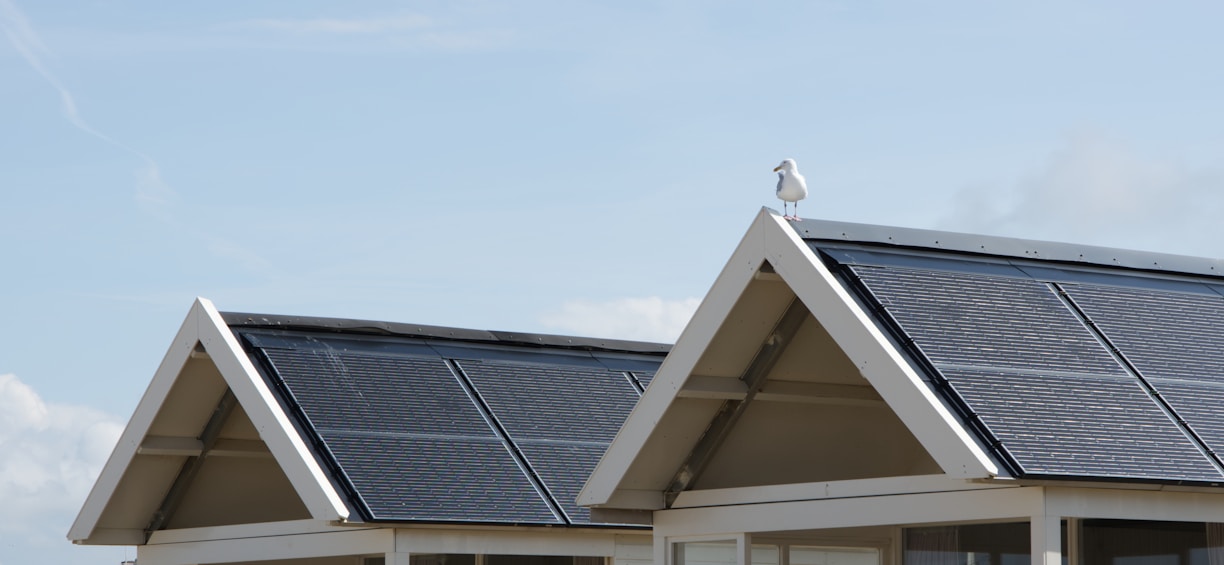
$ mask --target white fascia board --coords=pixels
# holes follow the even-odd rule
[[[380,554],[394,551],[394,530],[387,528],[370,529],[339,529],[327,532],[250,537],[216,540],[144,545],[137,547],[137,562],[164,565],[193,565],[203,563],[233,563],[274,560],[306,559],[310,558]]]
[[[219,313],[210,301],[198,297],[195,307],[199,340],[267,445],[314,519],[329,521],[344,521],[350,516],[346,505],[274,396]]]
[[[1000,474],[997,465],[923,381],[906,359],[894,346],[807,244],[784,219],[770,214],[762,227],[766,240],[767,258],[779,274],[912,433],[947,474],[959,478],[990,478]]]
[[[1043,486],[1009,488],[831,499],[664,510],[655,512],[654,529],[656,538],[716,534],[775,532],[853,527],[972,522],[976,521],[1025,520],[1043,510]]]
[[[651,385],[630,414],[625,423],[591,475],[577,499],[578,505],[597,506],[608,504],[628,470],[675,399],[732,309],[764,261],[765,240],[762,225],[771,212],[762,209],[656,373]]]
[[[888,477],[821,482],[770,485],[687,491],[680,493],[671,508],[715,506],[858,497],[1007,488],[1016,488],[1014,481],[978,482],[952,478],[944,474]]]
[[[1102,518],[1136,520],[1207,522],[1224,523],[1224,493],[1156,491],[1124,489],[1046,487],[1046,514],[1050,516],[1081,518]]]
[[[508,555],[532,555],[585,556],[599,557],[614,555],[617,540],[625,535],[623,531],[571,531],[563,529],[525,528],[512,531],[484,530],[449,530],[410,528],[396,529],[395,538],[396,551],[408,553],[491,554]],[[649,539],[651,532],[644,530],[640,536],[644,540]]]
[[[105,508],[130,465],[160,408],[199,340],[198,332],[200,311],[198,307],[193,306],[176,335],[105,465],[85,501],[67,536],[72,542],[87,542],[92,535]]]
[[[335,532],[349,532],[361,529],[380,529],[380,527],[364,525],[360,526],[343,525],[311,519],[283,521],[174,529],[170,530],[159,530],[151,533],[146,545],[174,544],[201,541],[221,541],[239,539],[311,534]]]

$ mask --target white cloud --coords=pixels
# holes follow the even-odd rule
[[[545,325],[563,332],[607,338],[664,342],[670,343],[676,340],[692,316],[700,302],[699,298],[689,298],[669,301],[659,297],[624,298],[601,302],[582,300],[566,301],[559,310],[542,316],[540,320]]]
[[[0,460],[0,500],[4,501],[4,511],[0,516],[0,553],[19,562],[41,561],[64,562],[76,561],[83,554],[65,539],[65,534],[122,431],[122,421],[114,416],[88,407],[48,403],[30,386],[12,374],[0,374]]]
[[[1012,184],[988,184],[962,189],[952,210],[940,223],[940,228],[1021,237],[1216,256],[1224,256],[1219,243],[1224,235],[1224,223],[1217,221],[1224,208],[1224,175],[1222,171],[1188,166],[1179,162],[1142,155],[1121,140],[1091,130],[1070,136],[1063,148],[1050,155],[1042,165]]]

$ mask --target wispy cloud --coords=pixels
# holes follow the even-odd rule
[[[606,301],[573,300],[565,302],[560,309],[542,316],[540,320],[544,325],[565,332],[598,337],[663,342],[674,342],[687,324],[701,301],[696,298],[666,300],[660,297],[623,298]]]
[[[456,17],[450,19],[464,22],[459,26],[448,24],[448,19],[413,13],[400,13],[379,16],[344,18],[274,18],[243,20],[222,25],[220,29],[253,33],[259,36],[255,41],[272,42],[279,48],[297,48],[314,50],[328,48],[347,50],[361,47],[388,50],[420,50],[450,52],[467,52],[503,48],[513,43],[516,34],[503,28],[485,26],[475,21]]]
[[[382,17],[341,19],[337,18],[295,19],[259,19],[237,22],[232,26],[306,34],[344,34],[349,35],[390,33],[419,30],[430,27],[435,23],[427,16],[415,14],[402,14]]]
[[[67,121],[81,131],[137,157],[143,163],[137,170],[137,187],[136,198],[140,205],[150,211],[159,212],[165,207],[173,192],[163,180],[159,166],[149,155],[117,140],[93,127],[82,117],[72,94],[43,61],[48,51],[35,30],[23,13],[12,0],[0,0],[0,30],[31,68],[54,88],[59,95],[61,112]]]
[[[1044,163],[1012,183],[983,184],[962,189],[950,214],[940,221],[940,227],[954,230],[1104,245],[1155,249],[1164,251],[1221,256],[1224,251],[1217,242],[1224,240],[1224,225],[1217,220],[1224,211],[1224,171],[1191,166],[1175,161],[1141,154],[1124,141],[1097,131],[1080,131],[1068,137],[1063,147],[1051,154]]]

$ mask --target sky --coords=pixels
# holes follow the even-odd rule
[[[1222,258],[1224,254],[1224,96],[1222,3],[1202,1],[811,1],[777,2],[391,1],[219,3],[0,0],[0,504],[0,563],[113,563],[136,556],[131,548],[81,548],[64,541],[67,529],[196,295],[210,299],[223,311],[354,318],[462,327],[667,341],[675,339],[762,205],[779,210],[772,167],[794,157],[812,192],[798,207],[804,217],[1060,241]]]

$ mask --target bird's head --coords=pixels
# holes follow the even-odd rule
[[[788,172],[792,172],[796,170],[797,166],[796,162],[792,159],[785,159],[778,166],[773,169],[774,172],[784,171]]]

